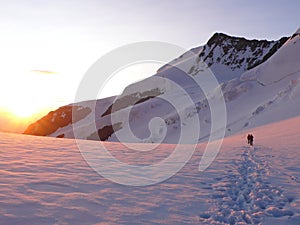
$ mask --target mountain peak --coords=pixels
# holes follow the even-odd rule
[[[254,46],[252,47],[262,44],[262,45],[266,45],[269,43],[275,42],[273,41],[264,40],[250,39],[252,40],[241,37],[232,36],[222,33],[216,32],[218,33],[213,34],[213,36],[208,40],[207,45],[211,47],[213,44],[220,45],[224,43],[224,41],[230,41],[232,45],[235,45],[238,49],[242,49],[246,47],[247,46]]]
[[[231,38],[232,37],[228,35],[223,33],[217,33],[219,32],[215,33],[214,33],[212,37],[208,40],[207,45],[210,46],[215,43],[220,43],[226,39]]]
[[[245,71],[250,69],[264,62],[282,46],[288,38],[285,37],[277,41],[258,40],[254,39],[253,40],[249,40],[243,37],[238,37],[230,36],[226,34],[222,33],[215,33],[208,41],[206,45],[203,47],[203,51],[199,55],[206,64],[214,71],[214,67],[218,67],[214,72],[218,76],[219,72],[223,74],[222,78],[231,79],[237,76],[237,74],[241,74]],[[224,66],[230,69],[227,72]],[[232,76],[226,75],[231,74]]]

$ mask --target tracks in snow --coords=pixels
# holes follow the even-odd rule
[[[255,155],[257,148],[244,147],[245,149],[241,156],[241,159],[234,162],[233,168],[227,170],[224,177],[218,179],[218,183],[212,184],[214,205],[206,212],[200,215],[200,224],[258,224],[266,217],[273,217],[292,216],[293,212],[290,205],[291,200],[286,197],[281,189],[266,182],[265,177],[267,177],[271,170],[269,163]]]

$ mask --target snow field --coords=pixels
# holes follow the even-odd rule
[[[133,187],[120,185],[105,179],[94,171],[83,159],[73,139],[55,139],[51,138],[9,134],[0,134],[0,225],[7,225],[29,225],[53,224],[57,225],[124,224],[270,224],[300,224],[300,168],[299,139],[298,130],[300,122],[300,117],[250,130],[255,136],[253,149],[245,145],[246,139],[245,133],[226,138],[218,156],[208,169],[203,172],[198,171],[199,162],[206,143],[199,144],[193,156],[183,169],[169,179],[159,184],[141,187]],[[140,152],[136,153],[127,149],[120,143],[105,143],[115,157],[129,164],[150,164],[161,160],[170,154],[174,147],[171,143],[159,146],[154,152]],[[98,142],[81,140],[87,148],[96,148]],[[115,170],[112,166],[107,170]]]

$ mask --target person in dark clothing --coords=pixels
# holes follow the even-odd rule
[[[253,146],[254,137],[251,133],[250,138],[250,145]]]
[[[248,134],[247,137],[247,143],[251,145],[252,146],[253,146],[254,136],[252,134]]]
[[[251,136],[249,133],[247,136],[247,144],[250,144],[250,140]]]

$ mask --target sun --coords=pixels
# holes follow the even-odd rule
[[[19,120],[30,120],[43,110],[40,106],[39,102],[29,101],[25,99],[18,99],[18,102],[17,100],[13,100],[7,103],[5,109],[5,111],[9,112],[14,119]]]
[[[57,104],[56,101],[57,97],[61,92],[58,84],[60,83],[57,73],[45,70],[24,70],[17,72],[18,71],[11,72],[11,75],[5,78],[5,83],[0,83],[0,108],[7,112],[13,120],[18,121],[28,121],[40,117],[40,115],[48,112]]]
[[[9,109],[12,114],[17,117],[21,119],[27,119],[31,117],[38,112],[36,110],[31,107],[27,106],[29,107],[24,107],[17,105],[14,106]]]

